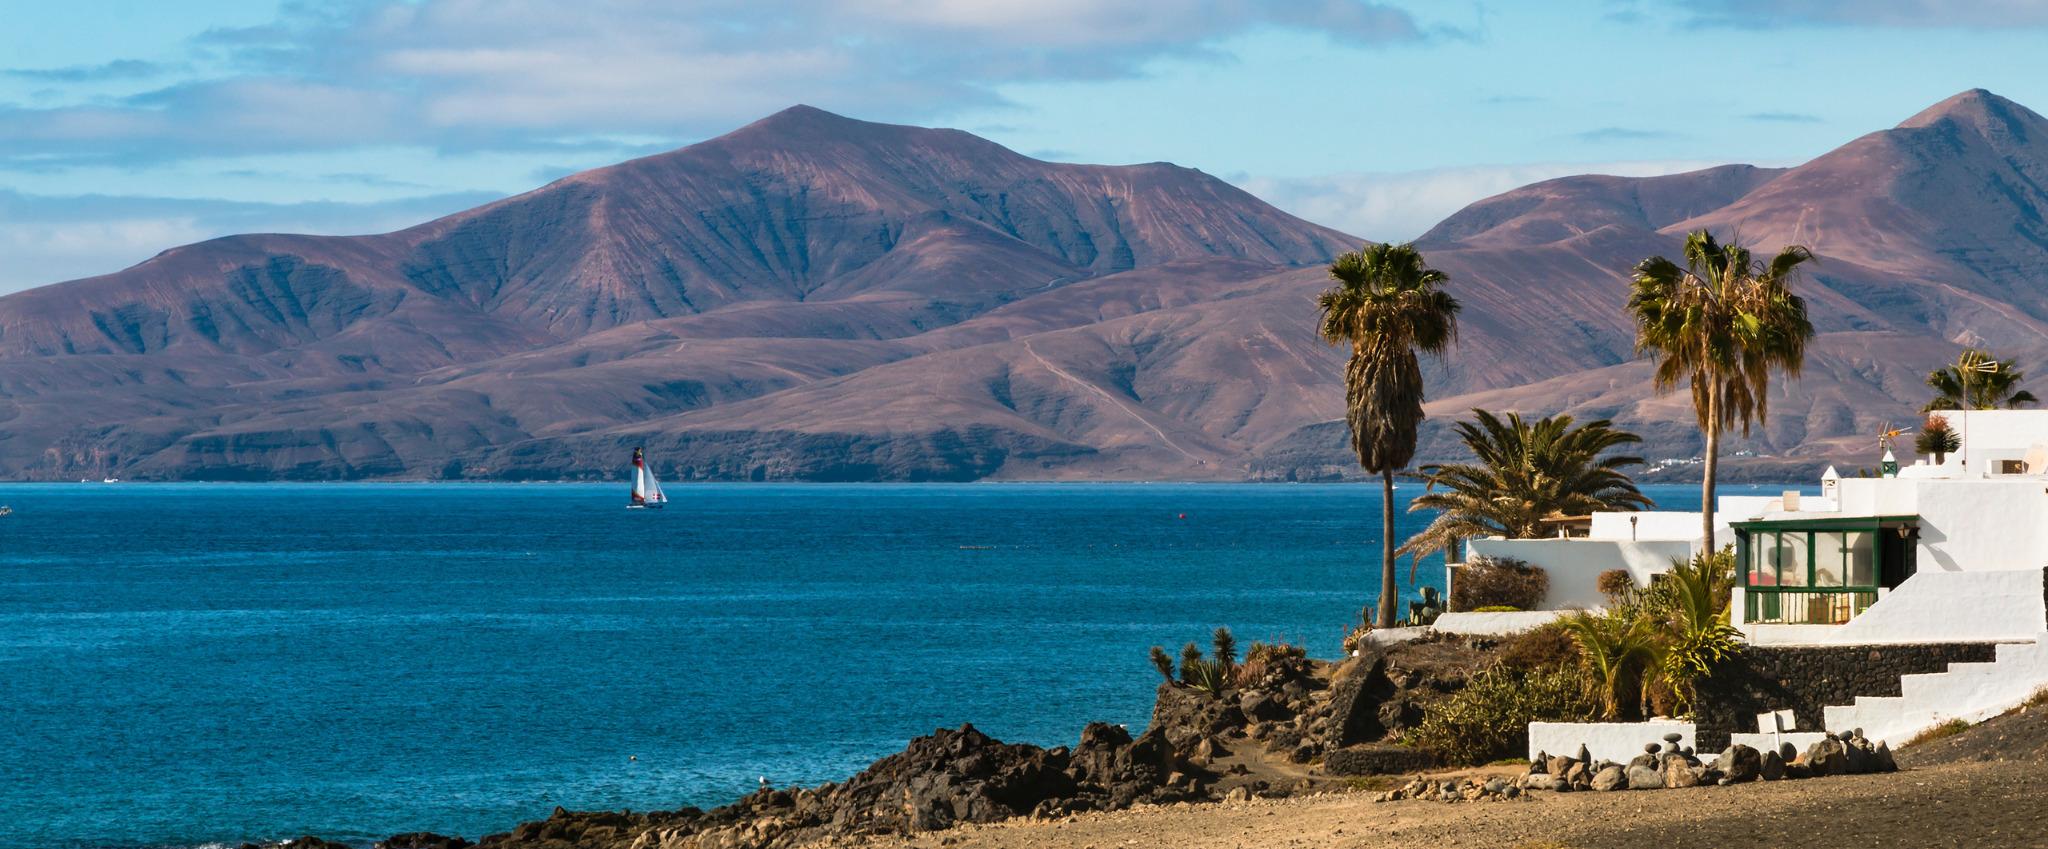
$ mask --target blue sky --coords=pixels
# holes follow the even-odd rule
[[[1300,215],[1374,239],[1409,239],[1465,203],[1532,181],[1572,173],[1654,174],[1729,162],[1794,164],[1973,86],[2048,109],[2048,3],[2035,0],[1574,0],[1462,3],[1314,0],[790,0],[780,3],[739,0],[183,0],[173,3],[0,0],[0,293],[118,269],[176,244],[247,230],[345,233],[390,230],[587,168],[704,139],[800,101],[865,119],[965,128],[1035,157],[1078,162],[1172,161],[1223,176]]]

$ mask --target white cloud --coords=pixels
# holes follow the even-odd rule
[[[1413,42],[1438,34],[1399,9],[1363,0],[802,0],[774,4],[730,0],[363,0],[326,9],[291,3],[273,25],[208,32],[192,48],[193,75],[160,90],[113,102],[85,99],[54,107],[0,106],[0,164],[51,166],[69,162],[148,163],[211,155],[348,148],[370,144],[423,145],[442,149],[521,148],[594,133],[699,138],[800,102],[876,118],[910,121],[1001,102],[997,87],[1018,82],[1129,77],[1160,57],[1217,55],[1219,41],[1270,28],[1322,33],[1347,46]]]
[[[1468,167],[1407,172],[1351,173],[1299,178],[1240,177],[1234,183],[1291,214],[1362,237],[1378,241],[1407,241],[1418,237],[1438,222],[1473,202],[1539,181],[1582,174],[1601,174],[1642,177],[1684,172],[1726,163],[1702,161],[1628,161],[1603,163],[1549,163]]]

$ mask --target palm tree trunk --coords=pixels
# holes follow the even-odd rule
[[[1377,617],[1377,627],[1390,628],[1394,626],[1398,594],[1396,562],[1394,493],[1393,469],[1382,470],[1383,490],[1383,525],[1381,587]]]
[[[1720,429],[1718,410],[1718,391],[1709,391],[1706,424],[1706,442],[1703,466],[1702,495],[1703,551],[1710,553],[1716,550],[1714,542],[1715,520],[1715,497]]]

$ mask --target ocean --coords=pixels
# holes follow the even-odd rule
[[[363,844],[405,830],[480,836],[551,811],[721,805],[767,780],[779,786],[839,780],[933,728],[970,722],[1002,740],[1071,745],[1090,719],[1144,727],[1157,677],[1146,657],[1152,644],[1173,648],[1229,624],[1242,644],[1286,639],[1328,657],[1377,591],[1378,485],[990,484],[934,485],[674,485],[667,510],[626,510],[620,485],[310,484],[0,484],[0,614],[0,848],[186,846],[313,834]],[[1696,507],[1696,486],[1647,487],[1669,509]],[[1419,584],[1442,587],[1441,560],[1418,571]],[[1426,518],[1401,514],[1404,536]]]

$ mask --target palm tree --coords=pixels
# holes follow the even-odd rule
[[[1591,694],[1598,702],[1602,718],[1609,721],[1633,719],[1640,716],[1647,697],[1646,686],[1659,669],[1662,655],[1655,623],[1640,611],[1622,610],[1599,615],[1582,612],[1559,620],[1560,627],[1577,644]]]
[[[2023,375],[2012,360],[1997,360],[1983,349],[1965,349],[1955,365],[1934,370],[1927,378],[1927,385],[1936,391],[1937,396],[1923,407],[1922,411],[1969,409],[1973,410],[2014,409],[2039,402],[2031,392],[2018,388]]]
[[[1714,498],[1721,431],[1739,423],[1746,437],[1752,422],[1765,420],[1770,376],[1776,370],[1796,378],[1802,366],[1807,342],[1815,334],[1803,299],[1790,289],[1798,266],[1814,257],[1804,246],[1787,246],[1767,262],[1753,260],[1750,250],[1736,243],[1720,244],[1705,230],[1689,234],[1684,245],[1685,267],[1659,255],[1636,265],[1628,308],[1637,325],[1637,352],[1656,356],[1655,385],[1663,392],[1688,383],[1705,442],[1702,494],[1703,541],[1710,550],[1714,539]]]
[[[1365,471],[1381,474],[1383,486],[1383,556],[1377,626],[1393,626],[1398,591],[1395,564],[1393,474],[1413,460],[1425,391],[1417,352],[1443,354],[1455,340],[1459,301],[1439,288],[1449,279],[1443,272],[1430,268],[1412,245],[1379,244],[1341,255],[1328,269],[1336,285],[1319,295],[1320,337],[1332,345],[1349,343],[1351,350],[1345,376],[1347,417],[1353,449]]]
[[[1429,526],[1405,542],[1399,552],[1420,558],[1472,537],[1534,538],[1543,534],[1543,520],[1554,515],[1581,515],[1597,511],[1633,511],[1654,505],[1621,469],[1644,462],[1641,457],[1626,455],[1601,456],[1613,448],[1641,442],[1637,435],[1613,428],[1605,418],[1577,426],[1570,415],[1547,417],[1530,424],[1515,413],[1507,413],[1505,420],[1491,412],[1474,409],[1474,421],[1459,421],[1454,428],[1478,462],[1424,465],[1419,476],[1429,489],[1410,503],[1409,511],[1439,510]]]

